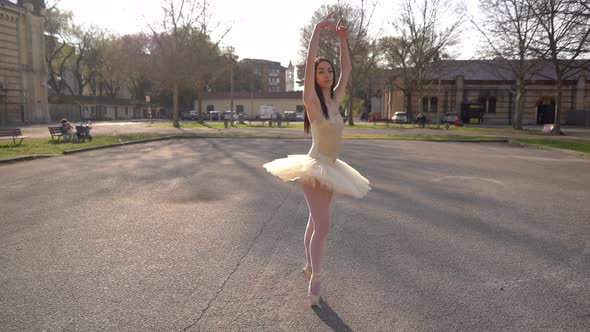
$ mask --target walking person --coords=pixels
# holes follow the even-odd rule
[[[341,19],[336,23],[331,13],[316,24],[309,45],[304,80],[303,102],[306,110],[304,118],[304,131],[312,134],[312,145],[308,154],[290,155],[286,158],[277,159],[264,165],[268,172],[279,177],[285,181],[300,181],[310,212],[304,238],[306,264],[303,270],[304,276],[309,280],[308,296],[311,307],[319,305],[321,282],[322,261],[326,239],[330,229],[330,205],[334,193],[349,195],[360,199],[370,191],[369,181],[353,168],[337,158],[341,147],[344,122],[339,110],[339,106],[345,94],[347,82],[352,68],[347,43],[347,29]],[[334,65],[327,59],[320,57],[316,58],[319,44],[320,30],[327,29],[334,31],[340,42],[341,71],[339,79],[336,85]]]

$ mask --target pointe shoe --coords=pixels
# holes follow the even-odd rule
[[[310,304],[311,307],[315,307],[319,306],[320,300],[320,275],[318,274],[312,274],[309,284],[308,291],[308,296]],[[311,291],[313,287],[316,294],[315,294]]]
[[[312,275],[312,270],[310,266],[307,266],[302,269],[303,271],[304,277],[308,280],[310,280]]]

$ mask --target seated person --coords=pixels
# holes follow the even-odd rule
[[[73,125],[65,118],[64,118],[60,120],[60,121],[62,129],[62,132],[64,136],[64,142],[70,141],[74,141],[76,138],[76,131]]]

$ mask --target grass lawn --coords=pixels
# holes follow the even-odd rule
[[[506,140],[506,137],[475,136],[447,135],[437,135],[415,134],[349,134],[345,134],[344,137],[351,139],[380,139],[403,140],[414,140],[437,141],[491,141]]]
[[[217,121],[208,121],[203,123],[194,121],[180,121],[180,128],[205,128],[220,129],[224,129],[224,123]],[[239,124],[237,123],[230,127],[239,128],[248,128],[263,127],[268,128],[268,122],[254,121],[250,121],[252,122],[246,120],[244,124]],[[152,123],[146,122],[145,125],[149,127],[150,126],[163,127],[173,127],[173,123],[170,121],[165,122],[156,122]],[[290,122],[282,121],[282,127],[293,128],[303,128],[303,122]],[[276,124],[273,123],[273,128],[276,128]]]
[[[145,139],[168,136],[167,134],[123,134],[125,135],[102,136],[95,136],[91,142],[73,143],[58,143],[49,139],[24,139],[21,145],[15,145],[9,140],[0,142],[0,160],[10,159],[18,157],[33,155],[56,155],[68,150],[72,150],[89,147],[110,145],[118,143],[141,140]]]
[[[495,134],[503,136],[513,134],[538,135],[544,135],[540,130],[526,129],[522,130],[518,130],[508,127],[480,127],[475,125],[465,126],[457,126],[451,125],[448,130],[449,131],[472,133]],[[415,124],[399,124],[380,122],[364,122],[360,123],[358,122],[352,126],[346,125],[346,128],[373,129],[419,129]],[[207,121],[202,123],[194,121],[180,121],[180,128],[199,128],[224,129],[224,123],[221,121]],[[246,120],[244,124],[235,124],[231,127],[238,128],[268,128],[268,122],[252,121]],[[147,126],[164,127],[173,127],[171,120],[151,123],[147,122],[143,123]],[[291,121],[290,122],[282,121],[282,127],[291,128],[303,128],[303,122],[299,121],[295,122]],[[438,132],[447,130],[443,124],[438,127],[434,123],[421,130],[432,130]],[[272,128],[277,128],[275,123]]]
[[[515,141],[531,144],[557,148],[571,150],[590,154],[590,141],[583,141],[562,139],[538,138],[516,138]]]
[[[153,138],[169,136],[171,134],[129,134],[106,136],[95,136],[91,142],[77,143],[58,143],[48,139],[25,139],[21,145],[15,145],[9,140],[0,142],[0,161],[20,157],[42,155],[58,155],[66,151],[89,147],[104,146],[125,142],[143,140]],[[407,140],[448,141],[483,141],[512,140],[528,144],[571,150],[590,154],[590,141],[566,139],[558,139],[550,137],[512,138],[500,135],[494,136],[460,135],[455,134],[445,135],[439,131],[432,134],[389,134],[385,133],[369,134],[345,134],[344,137],[348,139],[374,139]],[[245,138],[270,137],[253,133],[233,132],[229,130],[180,135],[177,136],[198,137],[208,137],[212,138],[219,137]],[[211,123],[205,125],[191,121],[185,128],[194,128],[198,126],[210,126]],[[173,125],[168,123],[158,123],[159,126]],[[212,123],[216,125],[224,125],[221,123]],[[246,125],[238,125],[242,127],[249,127]],[[303,126],[300,122],[296,126]]]

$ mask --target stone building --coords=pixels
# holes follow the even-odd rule
[[[380,96],[373,99],[372,111],[381,112],[383,117],[391,118],[395,112],[406,112],[412,120],[420,111],[433,122],[447,112],[457,112],[460,118],[467,120],[475,114],[482,115],[475,120],[488,124],[508,125],[512,123],[514,117],[516,82],[513,72],[505,63],[489,60],[450,60],[439,62],[428,69],[421,93],[417,93],[415,81],[411,93],[404,93],[400,76],[396,77],[394,73],[386,74],[381,83],[382,88]],[[541,62],[527,78],[527,88],[522,119],[524,125],[529,125],[553,123],[555,114],[556,82],[552,64]],[[561,124],[590,125],[590,85],[585,83],[590,74],[587,70],[578,69],[571,69],[564,83],[561,114]]]
[[[44,22],[45,8],[43,0],[20,0],[16,3],[6,0],[0,0],[0,126],[17,125],[35,122],[49,122],[49,115],[47,103],[47,70],[45,60],[44,33]]]

